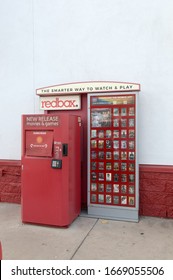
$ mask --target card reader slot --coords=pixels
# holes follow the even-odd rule
[[[68,144],[62,144],[62,155],[64,156],[68,156]]]

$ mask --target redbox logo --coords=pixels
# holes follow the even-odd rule
[[[80,109],[80,96],[59,96],[57,97],[40,97],[40,109],[47,110],[73,110]]]

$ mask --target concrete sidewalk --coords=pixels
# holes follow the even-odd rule
[[[3,251],[3,259],[10,260],[23,260],[28,259],[37,260],[61,260],[65,259],[68,260],[72,259],[85,260],[106,260],[115,259],[119,260],[126,259],[154,259],[173,259],[173,220],[148,217],[141,217],[139,223],[125,222],[92,218],[84,217],[80,216],[71,224],[69,228],[59,228],[26,224],[22,224],[21,219],[21,206],[17,204],[0,203],[0,239],[2,243]]]

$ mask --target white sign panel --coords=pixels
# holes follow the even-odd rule
[[[140,91],[140,84],[134,83],[114,82],[84,82],[80,83],[74,83],[64,84],[52,86],[41,88],[36,90],[37,95],[44,96],[51,95],[49,96],[60,94],[80,94],[85,93],[104,92],[119,92],[136,91]]]
[[[41,96],[40,99],[40,109],[43,110],[76,110],[81,109],[81,97],[78,95],[71,95],[69,96]]]

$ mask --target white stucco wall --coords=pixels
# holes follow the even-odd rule
[[[0,99],[0,159],[20,159],[21,147],[21,114],[24,113],[34,112],[34,99],[33,76],[33,40],[32,5],[31,1],[26,1],[18,0],[14,1],[10,0],[0,0]]]
[[[172,86],[173,68],[173,19],[172,15],[173,9],[173,2],[169,0],[129,0],[70,0],[28,0],[4,1],[0,0],[1,5],[0,30],[2,44],[0,44],[0,59],[1,63],[0,72],[0,94],[3,98],[0,104],[1,123],[0,138],[0,158],[20,159],[20,114],[38,112],[38,99],[35,95],[35,88],[69,82],[96,81],[111,81],[136,82],[141,84],[141,89],[139,101],[139,162],[149,164],[173,164],[173,111],[172,107],[173,99]]]

